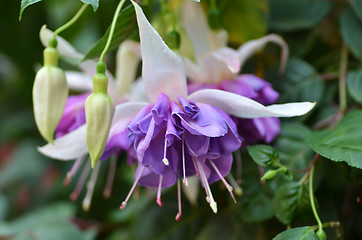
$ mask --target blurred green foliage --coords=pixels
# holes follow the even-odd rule
[[[111,199],[103,199],[102,194],[107,168],[102,168],[89,213],[81,211],[81,199],[73,203],[67,198],[75,187],[78,175],[68,187],[62,186],[64,177],[71,164],[48,159],[36,152],[36,146],[44,144],[36,129],[32,115],[31,91],[36,70],[41,66],[43,47],[39,40],[38,32],[43,24],[54,30],[70,18],[81,5],[81,1],[63,0],[47,0],[28,7],[23,15],[22,22],[17,21],[21,5],[20,1],[0,1],[0,235],[0,239],[10,237],[17,239],[199,239],[273,239],[277,240],[318,239],[316,223],[310,208],[309,195],[303,177],[307,173],[316,153],[322,154],[316,165],[314,189],[320,215],[329,239],[362,239],[362,223],[361,130],[361,101],[362,15],[362,6],[360,0],[260,0],[216,1],[223,13],[223,25],[229,32],[231,45],[236,46],[248,40],[262,36],[267,33],[277,33],[284,37],[290,47],[291,55],[284,75],[277,74],[279,54],[279,48],[269,46],[250,60],[245,67],[245,71],[257,74],[272,83],[274,88],[280,92],[280,101],[317,101],[317,107],[312,113],[300,118],[283,120],[282,131],[271,147],[256,146],[249,154],[243,150],[242,182],[243,196],[236,196],[237,204],[233,202],[222,184],[216,183],[211,186],[220,209],[217,215],[213,214],[205,202],[203,192],[198,195],[198,206],[193,206],[183,197],[183,216],[180,222],[173,221],[177,211],[177,193],[175,188],[166,189],[163,194],[164,207],[156,207],[153,190],[139,189],[123,212],[118,209],[132,184],[134,169],[119,163]],[[108,30],[117,1],[102,0],[96,13],[89,8],[78,22],[61,35],[81,52],[94,58],[101,45],[90,51]],[[348,79],[347,112],[354,110],[345,116],[338,109],[338,96],[341,48],[345,44],[351,52],[348,56],[348,67],[344,70]],[[277,160],[288,168],[292,179],[285,174],[278,174],[266,182],[260,180],[265,170]],[[158,1],[143,1],[150,19],[158,17],[151,13],[160,13]],[[76,68],[62,60],[61,66],[68,69]],[[206,10],[211,1],[202,1]],[[109,59],[109,67],[113,71],[114,63]],[[121,36],[128,35],[122,33],[124,26],[118,29]],[[120,26],[128,20],[122,18]],[[127,158],[122,155],[120,163]],[[240,175],[233,169],[234,176]],[[95,3],[99,1],[82,1]]]

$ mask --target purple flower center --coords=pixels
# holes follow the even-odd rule
[[[161,187],[166,187],[174,184],[177,178],[186,177],[196,173],[200,174],[200,167],[202,167],[208,182],[211,183],[221,178],[215,171],[214,166],[218,169],[221,175],[224,176],[230,171],[232,160],[232,152],[240,148],[242,139],[238,136],[236,126],[229,116],[219,109],[206,104],[199,103],[197,104],[182,97],[178,97],[178,101],[170,101],[169,97],[165,94],[161,92],[155,104],[151,104],[143,108],[128,125],[129,135],[129,139],[133,144],[134,148],[131,150],[131,154],[139,160],[137,161],[148,169],[139,180],[140,184],[148,186],[157,187],[160,183],[159,176],[163,176]]]

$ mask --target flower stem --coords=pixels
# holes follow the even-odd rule
[[[312,165],[310,173],[309,186],[309,191],[310,201],[313,212],[314,215],[318,224],[319,229],[322,229],[323,227],[322,223],[317,212],[314,200],[313,187],[313,178],[315,166],[313,165]]]
[[[82,14],[88,5],[89,4],[83,4],[83,5],[72,19],[62,26],[60,27],[54,32],[53,37],[57,36],[59,33],[65,30],[78,20],[79,18]]]
[[[103,59],[110,46],[111,41],[113,36],[114,31],[118,16],[123,5],[125,1],[126,0],[121,0],[118,5],[113,18],[110,31],[106,45],[100,57],[99,62],[103,62]]]
[[[347,72],[346,74],[348,62],[348,49],[346,45],[344,44],[343,44],[341,52],[340,72],[339,79],[339,108],[340,112],[344,112],[347,106],[346,86],[346,78]]]

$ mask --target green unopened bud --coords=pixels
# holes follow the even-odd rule
[[[274,177],[279,171],[279,169],[277,170],[269,170],[265,173],[261,179],[262,180],[268,180]]]
[[[221,11],[217,8],[214,7],[209,9],[207,15],[208,23],[211,29],[216,30],[221,29],[223,27],[222,24],[222,15]]]
[[[327,238],[325,233],[323,229],[321,228],[317,231],[316,235],[322,240],[326,240]]]
[[[43,138],[48,142],[53,143],[53,138],[54,132],[63,114],[68,95],[68,88],[66,78],[63,70],[57,67],[58,55],[58,51],[54,48],[46,48],[44,51],[44,66],[37,72],[33,87],[33,106],[35,121],[39,131]]]
[[[181,38],[180,35],[177,31],[174,30],[170,32],[167,35],[167,43],[169,47],[169,48],[174,49],[179,49],[180,47]]]
[[[89,152],[92,164],[92,167],[94,167],[101,157],[104,151],[107,142],[110,129],[115,109],[115,105],[113,100],[107,93],[107,89],[108,79],[106,75],[98,73],[93,78],[93,83],[94,93],[89,96],[85,102],[85,106],[87,133],[86,139]]]

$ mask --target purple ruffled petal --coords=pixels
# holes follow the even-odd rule
[[[58,138],[76,129],[85,123],[85,110],[84,106],[86,100],[89,95],[89,93],[78,95],[68,97],[68,98],[64,111],[63,115],[56,129],[56,138]]]

